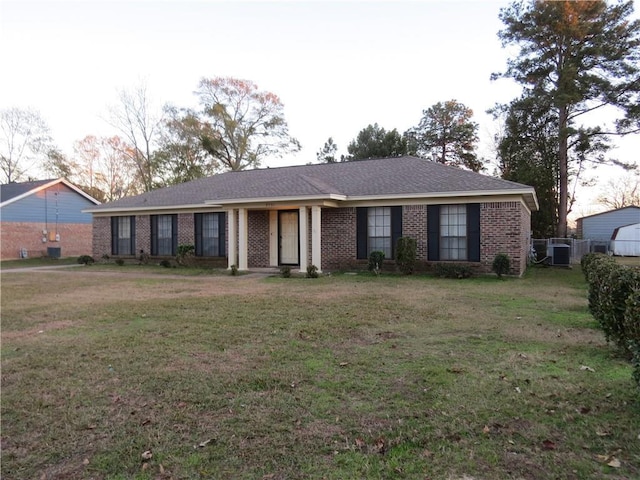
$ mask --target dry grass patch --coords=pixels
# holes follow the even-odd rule
[[[228,276],[172,277],[125,268],[108,274],[90,268],[30,275],[14,273],[3,277],[2,314],[2,478],[126,479],[211,478],[481,478],[632,478],[640,476],[640,450],[636,448],[640,431],[640,408],[629,365],[605,343],[586,309],[586,289],[579,271],[544,269],[531,271],[525,278],[500,281],[491,278],[457,281],[417,277],[333,276],[315,280]],[[141,453],[151,450],[152,458],[143,461]],[[615,458],[621,466],[607,466]]]

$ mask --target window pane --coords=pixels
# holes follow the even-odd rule
[[[391,258],[391,211],[390,207],[370,207],[368,210],[368,252],[376,251],[380,251],[384,252],[386,258]]]
[[[220,229],[225,227],[220,224],[220,215],[217,213],[208,213],[202,215],[202,256],[219,256]]]
[[[157,218],[157,225],[158,255],[172,255],[173,251],[172,246],[172,215],[159,215]]]
[[[467,260],[467,226],[466,205],[444,205],[440,207],[440,258],[443,260]]]
[[[118,217],[118,255],[129,255],[133,254],[131,247],[131,217],[127,216],[128,217]]]

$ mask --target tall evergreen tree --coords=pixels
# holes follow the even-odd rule
[[[407,154],[407,139],[404,137],[395,129],[387,131],[376,123],[369,125],[358,133],[356,139],[349,143],[347,150],[349,155],[345,160],[359,160],[402,156]]]
[[[585,161],[595,159],[601,161],[608,136],[629,134],[640,131],[640,22],[629,19],[634,9],[631,0],[608,5],[604,0],[566,1],[518,1],[501,10],[500,17],[506,28],[498,34],[504,46],[518,46],[520,50],[518,55],[508,61],[506,71],[493,77],[510,77],[525,87],[525,97],[537,98],[542,104],[549,104],[554,114],[554,135],[557,139],[556,158],[558,177],[558,213],[556,235],[562,237],[567,235],[567,216],[570,206],[569,180],[572,166],[582,169]],[[614,106],[619,114],[614,128],[593,124],[601,118],[592,114]]]
[[[440,102],[423,111],[423,116],[418,126],[406,132],[411,139],[410,143],[417,155],[444,164],[458,166],[463,166],[478,173],[483,167],[482,163],[477,156],[476,151],[478,125],[472,121],[473,111],[455,100],[444,102]]]

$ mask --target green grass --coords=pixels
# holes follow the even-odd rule
[[[132,267],[88,268],[34,275],[16,273],[2,278],[2,478],[206,479],[211,478],[281,479],[426,478],[636,478],[640,476],[640,402],[629,364],[605,343],[586,307],[586,288],[579,269],[533,269],[522,279],[498,280],[490,277],[462,280],[367,275],[285,279],[222,276],[169,278]],[[606,455],[620,460],[620,468],[606,466]],[[154,458],[143,463],[141,453],[151,449]]]
[[[77,257],[64,257],[60,258],[40,257],[35,258],[31,258],[0,261],[0,270],[9,269],[48,266],[62,265],[77,264]]]

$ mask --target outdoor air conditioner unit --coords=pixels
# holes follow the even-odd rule
[[[547,244],[547,256],[550,260],[550,264],[556,266],[570,266],[570,246],[565,244],[553,243],[555,244]]]

